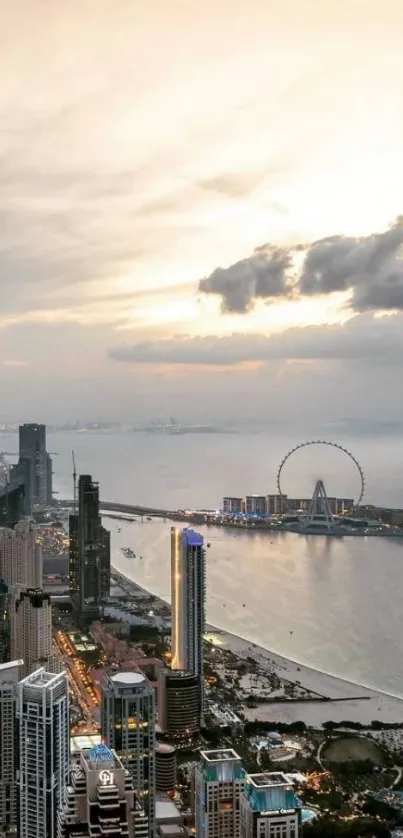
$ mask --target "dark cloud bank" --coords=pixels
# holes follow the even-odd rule
[[[384,232],[360,238],[335,236],[319,240],[308,246],[281,248],[265,245],[255,250],[251,256],[225,269],[219,268],[199,283],[199,292],[221,296],[223,313],[248,313],[257,301],[264,300],[269,303],[283,299],[306,299],[313,296],[350,291],[348,307],[354,316],[344,325],[328,325],[293,328],[269,337],[258,334],[235,334],[222,338],[211,336],[202,338],[180,337],[158,342],[146,341],[112,349],[110,355],[114,360],[143,364],[170,364],[216,366],[235,366],[245,362],[269,362],[286,360],[364,363],[368,366],[400,367],[403,357],[403,217],[399,217],[391,228]],[[382,312],[393,316],[373,317]],[[301,266],[297,272],[296,263]]]
[[[199,291],[206,294],[214,294],[221,297],[223,312],[246,313],[260,298],[269,302],[281,298],[297,298],[346,291],[351,291],[351,307],[355,312],[376,311],[403,311],[403,217],[399,217],[391,228],[384,232],[358,238],[342,236],[334,236],[319,240],[308,246],[284,248],[275,248],[268,244],[258,247],[251,256],[232,265],[226,269],[218,268],[208,277],[199,281]],[[303,251],[303,263],[299,272],[294,271],[295,257],[298,251]]]

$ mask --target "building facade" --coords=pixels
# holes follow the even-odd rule
[[[243,503],[243,510],[245,514],[250,516],[265,517],[267,513],[266,510],[266,496],[252,495],[248,496],[245,496]]]
[[[220,749],[216,750],[202,751],[200,755],[200,763],[195,767],[194,784],[194,800],[196,835],[200,838],[240,838],[240,802],[245,783],[245,775],[239,755],[232,749]]]
[[[52,461],[46,449],[46,425],[30,423],[19,426],[19,461],[16,469],[23,470],[26,488],[26,500],[30,511],[36,507],[44,507],[52,504]]]
[[[278,494],[270,494],[266,496],[266,514],[269,516],[273,515],[275,516],[283,514],[287,511],[288,498],[286,494],[281,495],[277,493]]]
[[[143,822],[141,812],[137,809],[132,779],[115,752],[103,744],[97,744],[90,750],[82,750],[72,756],[69,775],[69,780],[66,790],[64,802],[59,813],[58,838],[92,838],[106,836],[110,838],[147,838],[147,825]]]
[[[241,514],[243,506],[243,497],[223,497],[223,513],[225,514],[232,515]]]
[[[12,528],[0,528],[0,578],[10,587],[21,589],[32,587],[42,587],[42,547],[37,541],[37,535],[34,525],[28,521],[22,521]]]
[[[174,740],[183,741],[190,741],[199,735],[202,721],[201,688],[200,677],[190,672],[179,670],[160,670],[158,684],[158,723],[162,732]]]
[[[80,475],[78,483],[78,511],[69,518],[69,587],[72,604],[78,624],[83,628],[87,627],[92,621],[98,619],[101,613],[103,601],[109,596],[110,586],[110,533],[102,525],[99,506],[99,487],[90,475]]]
[[[269,772],[247,775],[244,789],[240,803],[240,838],[298,838],[300,832],[301,814],[301,805],[295,793],[294,787],[282,772]]]
[[[40,589],[30,588],[21,593],[13,602],[10,618],[11,636],[11,654],[13,659],[22,658],[24,662],[22,670],[22,678],[30,675],[41,666],[45,667],[47,671],[54,672],[57,664],[53,650],[52,635],[52,609],[50,595]]]
[[[65,798],[69,764],[69,693],[68,678],[65,672],[55,675],[41,668],[18,683],[17,709],[19,745],[19,838],[57,838],[58,810]]]
[[[11,599],[8,585],[0,578],[0,665],[9,661],[10,659],[10,599]]]
[[[20,675],[22,660],[17,660],[0,665],[0,727],[1,735],[0,758],[0,835],[8,835],[17,834],[18,824],[18,790],[17,781],[18,759],[17,702],[17,686]]]
[[[102,688],[101,715],[101,730],[103,741],[115,751],[132,777],[136,803],[139,812],[143,812],[143,817],[147,823],[147,838],[152,838],[155,834],[155,714],[154,691],[143,674],[131,672],[122,672],[108,677]]]
[[[174,790],[177,780],[177,765],[176,750],[174,746],[164,742],[158,742],[156,745],[155,762],[156,766],[156,792],[170,792]]]
[[[4,486],[0,488],[0,527],[12,527],[16,525],[26,513],[25,508],[25,483],[22,477],[12,471],[9,482]]]
[[[173,670],[187,671],[199,677],[203,703],[204,668],[203,663],[203,648],[205,628],[206,569],[205,564],[206,558],[203,536],[190,529],[171,528],[171,616],[172,624],[171,635],[172,657],[171,666]]]

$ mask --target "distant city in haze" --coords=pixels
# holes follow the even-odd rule
[[[285,429],[289,429],[290,439],[298,438],[302,435],[307,438],[316,437],[324,433],[339,434],[350,437],[396,435],[403,433],[403,420],[396,419],[390,421],[367,417],[365,420],[355,417],[325,421],[319,416],[317,422],[299,421],[294,416],[285,416],[282,420],[269,415],[266,419],[257,416],[243,417],[237,417],[207,422],[195,422],[185,418],[161,417],[152,417],[142,422],[105,421],[100,419],[66,421],[55,425],[47,424],[48,433],[77,433],[81,432],[102,433],[112,432],[121,433],[139,432],[160,433],[226,434],[243,433],[271,433],[275,436],[284,436]],[[1,449],[1,434],[17,434],[20,420],[0,423],[0,451]]]

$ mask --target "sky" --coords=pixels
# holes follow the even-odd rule
[[[384,426],[402,421],[403,387],[399,382],[403,343],[403,58],[401,47],[403,9],[399,0],[281,0],[210,0],[194,5],[185,0],[74,0],[0,1],[0,21],[5,37],[0,56],[0,346],[0,421],[135,420],[173,416],[191,421],[301,419],[313,427],[321,420]]]

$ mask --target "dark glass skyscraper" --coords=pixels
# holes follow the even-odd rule
[[[10,482],[0,490],[0,527],[13,527],[21,520],[22,516],[30,513],[26,511],[25,496],[25,482],[22,476],[18,477],[13,471]]]
[[[69,525],[70,544],[69,549],[69,585],[71,598],[77,621],[80,626],[84,627],[100,616],[102,602],[109,596],[110,580],[110,533],[102,526],[99,508],[99,487],[90,475],[80,475],[78,483],[78,510],[70,516]]]
[[[30,423],[19,426],[19,460],[15,470],[19,477],[23,477],[26,487],[25,492],[26,514],[30,514],[35,506],[43,507],[52,504],[52,461],[46,449],[46,425]]]

